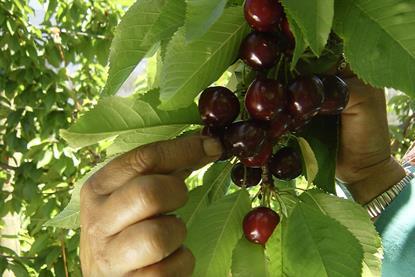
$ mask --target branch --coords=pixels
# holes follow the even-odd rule
[[[14,171],[15,171],[19,168],[17,167],[16,167],[9,165],[5,163],[0,163],[0,168],[7,170]]]

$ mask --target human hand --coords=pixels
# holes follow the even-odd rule
[[[177,209],[184,205],[187,199],[187,189],[184,180],[191,171],[219,158],[222,151],[221,144],[212,138],[194,136],[150,144],[131,151],[113,160],[91,177],[82,188],[81,195],[81,262],[84,275],[88,277],[100,276],[109,276],[113,277],[124,276],[191,276],[194,265],[194,259],[190,251],[182,246],[186,233],[185,224],[175,216],[163,215]]]
[[[398,182],[405,176],[405,172],[398,162],[391,157],[390,140],[387,120],[385,95],[383,90],[377,89],[365,84],[354,75],[350,74],[345,80],[349,86],[350,96],[349,103],[341,115],[340,142],[337,162],[336,175],[339,179],[347,184],[350,191],[357,202],[364,204],[368,202]]]

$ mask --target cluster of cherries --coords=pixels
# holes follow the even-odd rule
[[[210,87],[203,91],[199,100],[199,111],[205,126],[201,134],[220,138],[224,146],[225,153],[221,159],[225,160],[235,156],[241,161],[234,165],[231,174],[233,182],[240,187],[252,187],[260,184],[264,187],[269,187],[270,174],[281,180],[290,180],[299,176],[302,172],[302,162],[300,154],[292,147],[283,147],[273,154],[273,149],[285,133],[297,131],[310,121],[316,114],[339,114],[347,104],[349,94],[346,83],[337,76],[298,76],[288,84],[284,85],[280,81],[266,77],[263,73],[275,66],[279,57],[285,53],[278,42],[278,38],[283,34],[290,47],[294,46],[294,38],[291,32],[282,7],[278,0],[246,0],[245,5],[245,18],[254,31],[249,34],[242,43],[240,49],[240,57],[246,65],[259,73],[247,89],[244,100],[246,116],[242,113],[241,120],[236,121],[241,111],[241,106],[236,94],[224,87]],[[264,245],[280,221],[280,216],[268,207],[262,206],[254,209],[245,216],[243,224],[244,233],[247,239],[255,243]]]

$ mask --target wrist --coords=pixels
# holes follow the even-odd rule
[[[354,199],[361,204],[365,204],[369,202],[402,180],[406,175],[406,173],[404,169],[394,158],[390,157],[390,158],[368,168],[362,170],[365,177],[357,181],[352,183],[348,183],[347,186]]]

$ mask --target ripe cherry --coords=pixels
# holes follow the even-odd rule
[[[288,91],[290,99],[288,107],[289,107],[289,112],[295,117],[306,119],[308,119],[312,117],[318,113],[324,100],[324,93],[323,84],[319,78],[315,76],[311,77],[302,76],[298,78],[289,86]]]
[[[276,64],[279,53],[278,48],[276,37],[270,34],[254,32],[252,32],[245,38],[241,44],[240,49],[240,58],[249,66],[255,70],[262,70],[267,69],[272,67]]]
[[[349,98],[349,93],[347,84],[340,78],[334,75],[330,76],[324,76],[322,79],[324,87],[324,91],[325,99],[322,105],[319,114],[337,114],[341,113],[346,106],[348,102]]]
[[[252,187],[257,185],[260,183],[262,175],[262,170],[259,168],[252,168],[244,166],[242,163],[238,163],[234,165],[234,166],[231,173],[231,178],[232,180],[237,186],[242,187],[245,185],[247,187]]]
[[[288,112],[284,111],[282,112],[277,114],[273,120],[270,123],[268,130],[268,136],[273,142],[277,141],[280,137],[290,130],[293,120],[292,116],[291,116]]]
[[[250,241],[257,244],[265,245],[280,221],[280,216],[276,212],[269,208],[265,207],[257,207],[249,212],[245,217],[243,221],[243,230],[246,238]]]
[[[287,46],[288,49],[293,50],[295,47],[295,38],[293,33],[292,32],[287,18],[285,16],[281,22],[280,27],[285,38]]]
[[[283,9],[281,5],[278,0],[246,0],[244,8],[245,17],[250,26],[254,29],[261,32],[270,32],[275,31],[283,15]]]
[[[245,158],[240,158],[241,161],[245,166],[250,167],[256,168],[261,167],[267,164],[270,157],[271,157],[273,148],[271,143],[267,141],[262,145],[262,147],[260,151],[257,155],[251,157]]]
[[[240,121],[232,124],[229,127],[225,132],[224,138],[224,142],[225,148],[229,150],[232,154],[242,158],[255,156],[260,151],[262,146],[265,141],[266,135],[265,131],[257,124],[251,121]]]
[[[271,158],[269,162],[269,169],[272,174],[277,178],[284,180],[290,180],[295,178],[299,176],[302,172],[302,165],[300,156],[292,147],[286,147],[281,149],[275,154]]]
[[[253,82],[249,87],[246,94],[245,99],[245,105],[247,110],[252,118],[259,120],[267,121],[272,119],[277,113],[282,111],[286,107],[287,103],[287,95],[285,90],[282,84],[277,81],[272,79],[262,78],[256,78]]]
[[[202,120],[206,125],[214,127],[218,127],[227,125],[233,122],[237,117],[240,111],[240,104],[238,98],[228,89],[224,87],[209,87],[203,91],[200,97],[199,102],[199,110]]]

